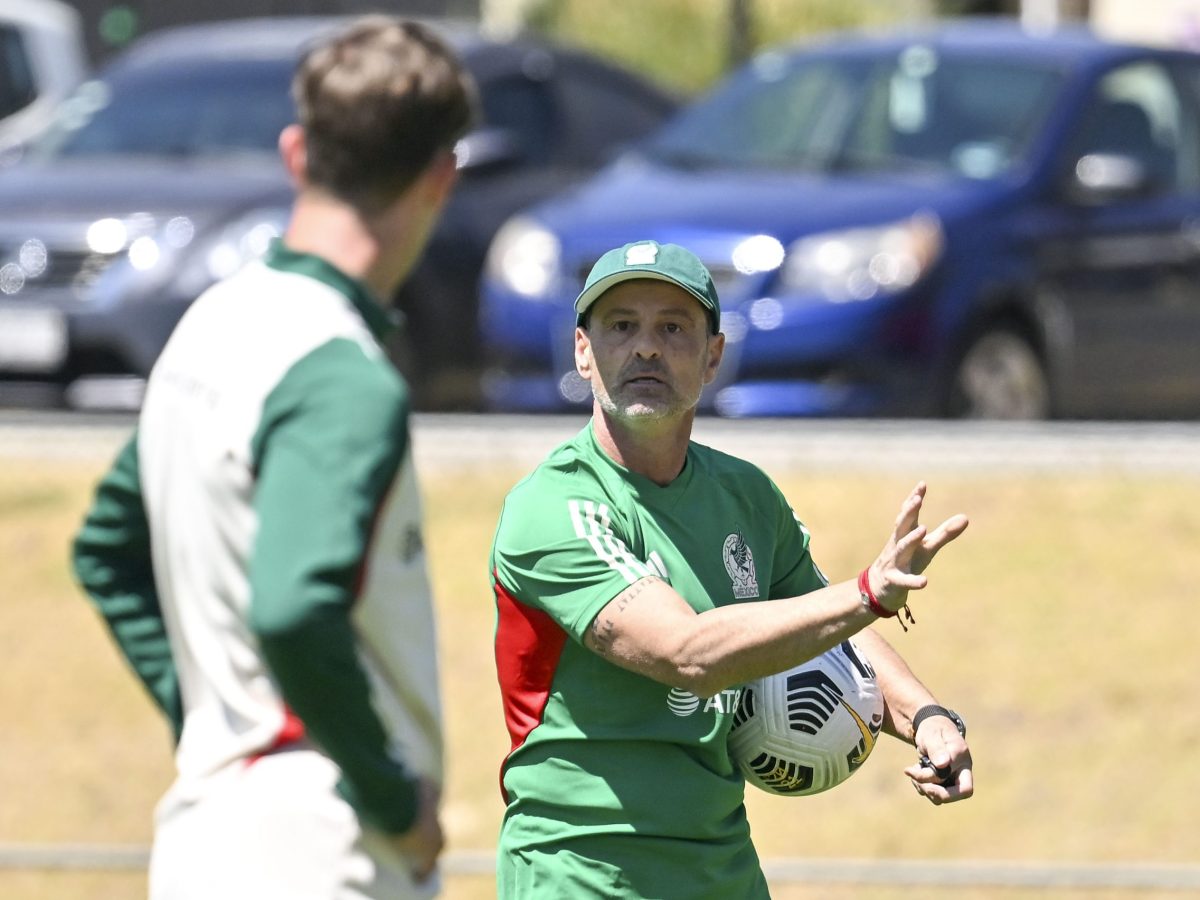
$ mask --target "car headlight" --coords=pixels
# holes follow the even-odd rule
[[[213,283],[230,275],[246,263],[262,257],[273,239],[281,236],[287,228],[291,210],[286,207],[262,207],[245,213],[208,236],[197,240],[177,280],[178,288],[185,294],[197,295]]]
[[[489,248],[486,266],[488,277],[497,281],[510,291],[532,299],[542,299],[548,296],[558,280],[561,260],[561,247],[558,238],[535,220],[521,215],[508,220],[498,231]]]
[[[940,222],[933,213],[923,212],[906,219],[878,226],[823,233],[800,238],[790,246],[780,272],[780,281],[788,291],[819,295],[832,302],[863,300],[898,292],[912,285],[927,273],[940,256],[944,245],[944,237]]]

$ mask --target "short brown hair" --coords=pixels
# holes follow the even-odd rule
[[[384,207],[402,193],[442,150],[450,149],[475,120],[477,101],[474,83],[453,51],[426,26],[381,15],[364,16],[341,33],[309,49],[300,62],[292,83],[293,98],[306,136],[308,182],[368,212]]]

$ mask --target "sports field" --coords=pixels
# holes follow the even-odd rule
[[[749,804],[757,844],[764,858],[949,860],[1189,864],[1200,862],[1194,804],[1200,793],[1197,633],[1196,549],[1200,544],[1200,478],[1149,474],[896,471],[844,474],[775,466],[770,469],[814,534],[814,554],[831,579],[849,578],[877,553],[903,495],[918,476],[930,481],[927,522],[963,510],[973,518],[967,534],[934,565],[931,588],[912,602],[918,624],[905,635],[893,621],[880,626],[940,698],[966,717],[976,762],[977,798],[938,810],[917,797],[900,773],[913,751],[893,740],[883,741],[853,780],[826,795],[793,801],[751,794]],[[72,584],[66,565],[67,545],[103,465],[100,461],[0,461],[0,652],[6,668],[0,686],[0,843],[148,844],[153,805],[171,777],[167,733],[112,647],[99,620]],[[501,497],[524,470],[487,471],[457,468],[427,472],[425,483],[429,547],[440,612],[450,771],[445,816],[451,852],[490,851],[500,816],[496,769],[507,747],[492,667],[493,612],[486,579],[486,556]],[[139,873],[0,871],[0,896],[8,900],[102,900],[143,896],[145,883]],[[997,898],[1047,896],[1046,890],[778,885],[777,898]],[[488,878],[461,876],[448,881],[447,898],[491,897]],[[1179,897],[1181,893],[1105,890],[1104,898]],[[1095,896],[1089,891],[1064,891],[1053,896]]]

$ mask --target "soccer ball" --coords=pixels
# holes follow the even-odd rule
[[[823,792],[845,781],[860,767],[872,751],[883,722],[884,702],[873,670],[865,655],[849,640],[821,655],[786,671],[755,680],[744,688],[728,739],[729,754],[750,784],[775,795],[804,796]]]

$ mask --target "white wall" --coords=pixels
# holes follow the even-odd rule
[[[502,36],[512,34],[519,30],[526,8],[531,5],[532,0],[480,0],[480,18],[484,29],[493,35]]]
[[[1158,45],[1179,46],[1200,50],[1200,0],[1091,0],[1091,19],[1093,27],[1100,33],[1111,38]]]

